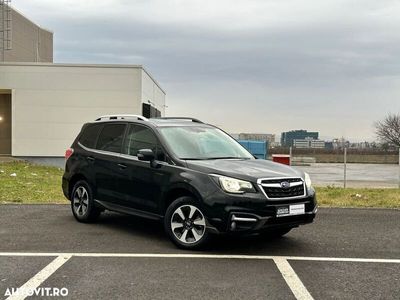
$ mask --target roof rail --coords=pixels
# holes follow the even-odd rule
[[[184,120],[193,122],[198,123],[203,123],[203,122],[195,118],[185,117],[158,117],[156,118],[151,118],[154,119],[171,120]]]
[[[99,117],[94,121],[111,120],[119,120],[132,119],[144,121],[148,121],[148,119],[140,115],[132,115],[126,114],[122,114],[120,115],[104,115]]]

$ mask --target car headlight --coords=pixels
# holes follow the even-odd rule
[[[310,189],[312,185],[311,179],[308,173],[304,173],[304,177],[305,183],[307,188]]]
[[[219,176],[218,179],[219,182],[221,187],[225,192],[238,194],[242,194],[246,192],[255,192],[255,190],[251,182],[241,180],[224,176]]]

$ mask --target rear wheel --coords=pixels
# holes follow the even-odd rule
[[[179,247],[185,249],[191,249],[198,248],[205,245],[209,238],[209,235],[206,224],[206,219],[197,202],[193,198],[185,196],[186,197],[181,197],[174,201],[168,208],[165,216],[164,225],[166,231],[172,241]]]
[[[101,212],[100,208],[95,207],[94,203],[92,190],[89,185],[86,181],[81,180],[76,183],[73,188],[71,200],[71,206],[72,212],[77,221],[86,223],[95,221],[99,216]]]

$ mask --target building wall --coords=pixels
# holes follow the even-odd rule
[[[0,45],[0,61],[11,62],[53,62],[53,33],[40,27],[31,21],[13,8],[11,14],[12,24],[11,28],[12,46],[12,50],[3,50],[3,44]],[[2,21],[0,15],[0,22]]]
[[[164,116],[165,112],[165,93],[154,79],[145,71],[143,72],[142,73],[142,93],[141,98],[143,103],[147,103],[153,106],[160,111],[162,116]],[[148,103],[149,99],[151,103]]]
[[[320,140],[316,140],[309,138],[305,139],[294,139],[293,142],[293,146],[296,148],[307,148],[320,149],[324,149],[325,147],[325,141]]]
[[[12,121],[13,126],[12,145],[12,156],[62,156],[66,148],[69,147],[85,122],[93,121],[97,116],[111,114],[142,114],[142,78],[143,68],[139,66],[89,65],[35,64],[0,64],[0,89],[12,89]],[[166,95],[162,92],[163,97],[158,96],[160,92],[153,92],[158,98],[153,98],[149,95],[151,101],[157,102],[164,101]]]
[[[293,146],[296,148],[310,148],[310,140],[304,139],[294,139],[293,142]]]
[[[310,144],[311,146],[311,148],[315,148],[324,149],[325,147],[325,141],[319,140],[311,140]]]

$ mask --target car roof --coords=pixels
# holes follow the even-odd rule
[[[124,122],[141,124],[145,125],[149,125],[153,127],[180,127],[184,126],[205,127],[212,127],[212,125],[204,123],[198,119],[186,117],[166,117],[152,118],[148,119],[142,116],[136,115],[108,115],[106,116],[102,116],[98,118],[92,122],[88,122],[92,124],[105,123]]]
[[[177,119],[171,118],[151,118],[150,117],[149,122],[153,123],[156,127],[174,127],[187,126],[204,127],[208,127],[212,125],[206,124],[196,119],[187,119],[175,118]]]

